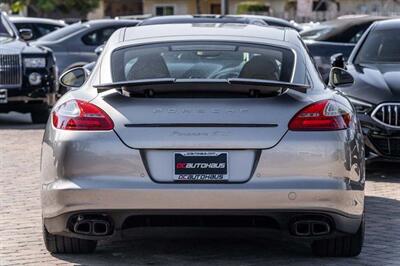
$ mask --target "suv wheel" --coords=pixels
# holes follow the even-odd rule
[[[90,240],[61,236],[50,234],[43,225],[43,236],[46,248],[49,252],[54,253],[62,254],[73,253],[78,254],[91,253],[95,251],[98,242],[94,240]]]
[[[48,118],[50,114],[50,111],[48,107],[44,108],[38,109],[37,110],[33,110],[31,113],[31,119],[34,124],[43,124],[47,123]]]
[[[312,250],[314,255],[324,257],[353,257],[358,256],[361,252],[363,244],[364,238],[365,225],[364,216],[361,223],[361,224],[356,234],[355,234],[333,238],[331,239],[317,240],[312,243]]]

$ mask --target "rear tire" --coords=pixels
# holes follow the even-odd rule
[[[43,124],[47,123],[47,121],[49,117],[50,112],[49,108],[45,107],[47,108],[36,109],[38,110],[33,110],[31,113],[31,119],[34,124]]]
[[[330,239],[317,240],[312,243],[312,251],[315,256],[324,257],[353,257],[358,256],[361,252],[364,240],[365,222],[363,218],[360,226],[356,234],[338,237]]]
[[[45,244],[47,250],[52,253],[57,254],[67,254],[71,253],[78,254],[82,254],[91,253],[95,251],[97,245],[97,241],[93,240],[88,240],[76,238],[61,236],[50,234],[43,225],[43,237]]]

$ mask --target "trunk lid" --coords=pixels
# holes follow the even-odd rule
[[[304,100],[308,97],[299,97],[298,93],[286,93],[277,97],[253,98],[149,98],[126,97],[114,91],[103,93],[103,97],[97,97],[93,102],[107,112],[115,123],[115,131],[127,146],[137,149],[265,149],[270,148],[277,144],[287,131],[289,121],[296,113],[310,101]]]
[[[115,124],[114,129],[122,141],[129,147],[141,150],[141,157],[149,175],[155,182],[167,183],[176,182],[221,182],[236,183],[245,182],[251,178],[260,154],[260,149],[266,149],[271,148],[278,144],[288,130],[288,124],[291,118],[303,107],[309,103],[309,98],[298,92],[288,92],[270,97],[243,97],[243,91],[239,92],[242,96],[237,98],[230,98],[212,97],[206,98],[180,97],[165,97],[133,96],[129,97],[113,90],[99,94],[102,96],[94,99],[93,103],[99,106],[110,115]]]

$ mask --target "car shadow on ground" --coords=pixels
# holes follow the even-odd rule
[[[22,114],[14,112],[10,112],[12,113],[4,114],[0,114],[0,130],[9,129],[19,129],[23,130],[38,129],[44,129],[45,125],[46,124],[33,124],[31,121],[30,114]]]
[[[76,264],[102,264],[125,265],[129,264],[140,265],[275,265],[279,264],[288,265],[308,265],[312,264],[323,265],[383,265],[393,263],[395,255],[400,253],[400,201],[395,199],[380,197],[366,196],[366,236],[363,253],[355,258],[313,258],[308,244],[281,238],[279,233],[272,233],[260,230],[236,229],[190,229],[186,228],[176,229],[136,229],[132,231],[133,235],[127,240],[112,242],[101,242],[95,254],[85,255],[53,255],[60,259]],[[368,170],[368,174],[373,180],[398,183],[400,179],[399,168],[391,164],[379,164]],[[378,179],[386,171],[390,174],[385,174],[385,179]],[[389,219],[388,212],[392,214]]]
[[[369,180],[377,182],[385,182],[400,183],[400,160],[397,162],[375,162],[367,163],[366,171],[367,173],[367,180]]]

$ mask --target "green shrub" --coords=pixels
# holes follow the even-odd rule
[[[237,14],[246,14],[251,13],[249,14],[264,13],[269,12],[269,6],[267,6],[263,3],[255,1],[248,1],[244,2],[240,2],[238,5],[237,10]]]

